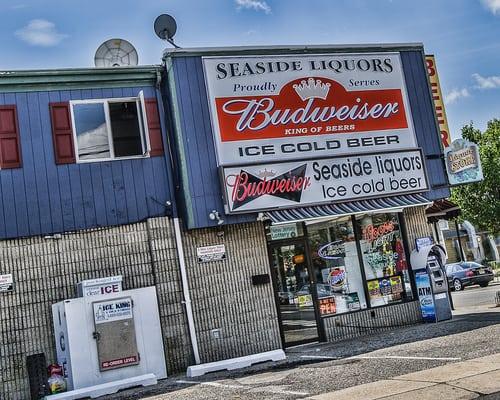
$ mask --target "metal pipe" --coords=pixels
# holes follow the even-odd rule
[[[457,220],[456,218],[455,220],[455,227],[458,240],[459,249],[460,253],[460,257],[461,261],[466,261],[465,254],[462,247],[460,234],[459,227]]]
[[[196,364],[200,364],[200,359],[198,345],[192,308],[188,283],[184,253],[181,235],[181,231],[178,218],[173,218],[176,244],[179,261],[181,275],[181,279],[184,299],[183,303],[185,304],[188,323],[188,328],[190,336],[193,353]]]

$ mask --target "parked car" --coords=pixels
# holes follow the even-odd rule
[[[452,289],[457,291],[462,290],[467,286],[477,284],[483,287],[488,286],[489,282],[495,278],[492,270],[490,267],[479,264],[475,262],[460,262],[446,265],[446,272],[449,284]]]

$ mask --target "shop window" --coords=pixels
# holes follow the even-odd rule
[[[373,307],[399,302],[405,297],[409,298],[413,297],[405,252],[397,213],[382,213],[378,214],[360,216],[356,218],[361,234],[360,246],[362,251],[364,267],[370,304]]]
[[[363,287],[363,281],[352,223],[350,217],[330,221],[306,223],[313,265],[313,270],[316,278],[320,315],[326,316],[364,309],[367,305]]]
[[[149,152],[149,142],[147,132],[147,126],[144,122],[143,102],[138,98],[131,98],[127,99],[118,99],[83,101],[70,101],[74,129],[76,153],[78,161],[108,160],[118,158],[147,156]]]

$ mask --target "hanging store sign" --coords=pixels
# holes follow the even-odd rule
[[[382,197],[429,190],[421,151],[417,149],[383,154],[362,155],[270,164],[222,168],[222,175],[226,205],[226,213],[240,213],[301,206]]]
[[[479,150],[477,145],[464,139],[456,139],[451,143],[450,147],[446,148],[444,152],[446,167],[450,184],[451,185],[456,185],[477,182],[483,180],[483,176],[480,159]]]
[[[203,62],[215,141],[219,165],[256,163],[326,156],[386,151],[415,148],[416,143],[399,53],[383,53],[261,56],[237,57],[204,57]]]

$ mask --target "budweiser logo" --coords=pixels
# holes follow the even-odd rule
[[[337,124],[352,126],[351,132],[408,128],[401,89],[375,89],[355,91],[348,91],[338,82],[325,78],[311,78],[305,79],[298,79],[286,84],[277,95],[216,98],[220,132],[222,141],[233,141],[283,137],[286,129],[305,128],[303,135],[332,133],[331,126]]]
[[[322,81],[318,79],[316,81],[314,78],[310,78],[306,81],[302,80],[300,84],[294,84],[293,87],[300,98],[304,101],[309,99],[318,98],[325,100],[329,92],[331,84],[329,83],[322,83]]]
[[[228,175],[226,178],[226,185],[232,188],[231,195],[233,203],[233,210],[234,210],[264,195],[270,195],[300,203],[303,191],[311,185],[310,177],[305,177],[307,164],[300,166],[271,179],[268,179],[270,175],[269,171],[262,171],[258,174],[264,178],[262,178],[242,169],[237,175]]]

